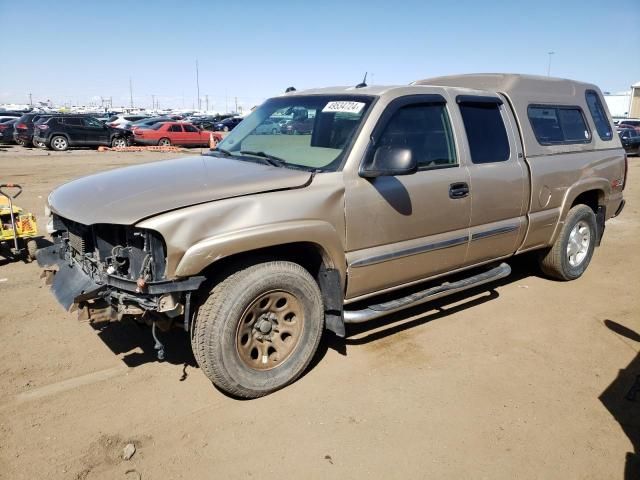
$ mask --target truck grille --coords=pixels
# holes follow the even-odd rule
[[[87,252],[87,243],[84,237],[70,230],[68,233],[69,246],[80,254],[83,255]]]
[[[68,246],[81,255],[94,251],[93,242],[93,238],[91,228],[87,226],[63,218],[57,217],[63,224],[67,232]]]

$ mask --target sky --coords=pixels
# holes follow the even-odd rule
[[[160,107],[191,108],[197,104],[196,64],[198,60],[200,92],[203,109],[208,95],[210,111],[226,111],[235,108],[235,100],[246,109],[294,85],[298,90],[315,87],[358,84],[369,71],[368,84],[405,84],[418,79],[441,75],[477,72],[508,72],[546,75],[551,56],[551,75],[594,83],[604,91],[619,92],[640,80],[640,0],[618,2],[585,0],[479,1],[338,1],[166,0],[142,1],[0,0],[0,27],[4,43],[0,60],[0,103],[28,103],[30,92],[34,102],[50,100],[57,104],[89,104],[112,96],[114,106],[130,104],[130,78],[135,106],[150,108],[154,97]]]

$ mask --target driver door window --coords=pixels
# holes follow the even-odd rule
[[[377,142],[377,146],[389,146],[409,148],[416,159],[417,159],[419,170],[457,166],[457,160],[452,130],[446,109],[444,104],[427,104],[423,105],[411,105],[400,108],[392,117]]]

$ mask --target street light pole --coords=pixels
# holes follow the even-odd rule
[[[197,90],[198,110],[202,109],[201,108],[201,103],[199,85],[199,74],[198,61],[196,58],[196,78]]]
[[[132,80],[130,76],[129,78],[130,96],[130,106],[133,110],[133,103],[132,86]]]
[[[555,53],[554,51],[549,51],[548,54],[548,61],[547,76],[550,76],[551,66],[552,55],[556,54]]]

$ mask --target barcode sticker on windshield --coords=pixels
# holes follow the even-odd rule
[[[331,113],[335,112],[352,113],[358,113],[362,110],[366,103],[351,101],[331,101],[323,108],[322,112],[327,112]]]

